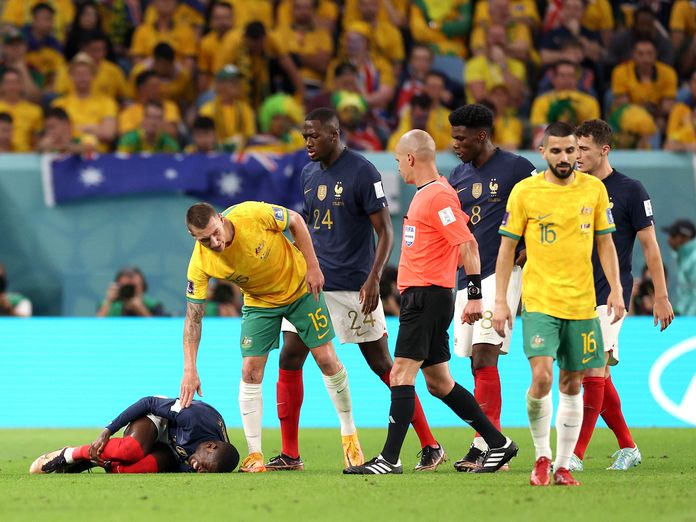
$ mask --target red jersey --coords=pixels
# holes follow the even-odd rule
[[[467,225],[469,218],[462,210],[455,191],[443,176],[436,181],[432,182],[419,189],[413,199],[404,220],[402,241],[397,283],[400,293],[411,287],[436,286],[455,288],[460,244],[475,239]]]

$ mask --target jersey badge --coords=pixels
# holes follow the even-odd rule
[[[501,225],[502,226],[506,226],[508,222],[510,214],[508,211],[506,211],[503,218]]]
[[[586,234],[590,232],[591,226],[589,223],[582,223],[580,226],[581,233],[582,233]]]
[[[187,294],[189,294],[193,295],[194,293],[195,288],[194,287],[194,282],[191,280],[187,280]]]
[[[478,199],[482,194],[482,183],[474,183],[472,186],[472,195],[474,199]]]
[[[334,188],[335,198],[339,199],[341,197],[343,190],[342,184],[341,182],[337,182]]]
[[[607,208],[606,211],[607,219],[608,223],[613,225],[614,224],[614,220],[612,212],[610,208]]]
[[[592,214],[593,208],[591,207],[583,206],[581,210],[581,215],[588,215]]]
[[[326,197],[327,193],[327,186],[325,185],[319,185],[317,191],[317,196],[320,201],[324,201]]]
[[[645,212],[646,217],[650,217],[653,216],[653,211],[650,199],[643,201]]]
[[[407,247],[412,246],[415,240],[416,234],[416,227],[411,225],[404,225],[404,241]]]
[[[437,212],[443,225],[446,226],[456,221],[456,218],[453,212],[451,207],[447,207]]]
[[[385,196],[385,194],[382,182],[380,181],[374,183],[375,194],[378,199],[386,197]]]
[[[277,221],[284,221],[285,214],[282,208],[277,207],[273,206],[272,209],[273,207],[274,216]]]
[[[545,342],[544,338],[539,335],[536,335],[532,337],[531,342],[531,347],[535,349],[539,349],[543,347]]]
[[[496,179],[494,178],[490,181],[489,185],[490,195],[492,197],[496,197],[499,186]]]
[[[243,336],[241,343],[242,349],[248,350],[252,348],[253,344],[253,341],[251,337],[245,336],[244,338]]]

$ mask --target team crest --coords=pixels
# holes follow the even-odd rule
[[[592,214],[593,208],[591,207],[583,206],[581,210],[581,214],[584,215],[588,215]]]
[[[251,337],[246,336],[242,338],[241,344],[243,349],[251,349],[253,342]]]
[[[545,342],[544,338],[539,335],[534,335],[531,340],[531,344],[532,348],[538,349],[543,347]]]
[[[474,183],[472,187],[472,196],[476,199],[478,199],[482,194],[482,183]]]
[[[409,225],[404,225],[404,241],[406,246],[410,247],[414,243],[416,234],[416,227]]]
[[[497,193],[499,186],[496,179],[494,178],[490,180],[489,186],[490,194],[493,198],[494,197],[498,194]]]
[[[319,185],[317,191],[317,196],[320,201],[322,201],[326,198],[327,192],[327,186],[325,185]]]
[[[336,184],[334,188],[335,196],[336,198],[340,198],[343,191],[343,188],[341,182],[336,183]]]

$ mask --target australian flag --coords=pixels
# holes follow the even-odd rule
[[[77,200],[107,197],[120,197],[133,194],[177,192],[184,193],[220,207],[224,207],[250,200],[270,202],[295,209],[301,208],[300,172],[309,161],[307,153],[303,150],[285,155],[261,154],[182,154],[100,155],[91,159],[75,156],[57,158],[45,157],[42,170],[45,203],[48,207]]]

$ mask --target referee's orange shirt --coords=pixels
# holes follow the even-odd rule
[[[408,287],[438,286],[453,289],[456,285],[456,276],[460,244],[475,239],[467,225],[469,218],[462,210],[455,191],[443,176],[437,180],[424,186],[418,190],[411,203],[404,219],[401,255],[398,270],[397,286],[402,294]]]

